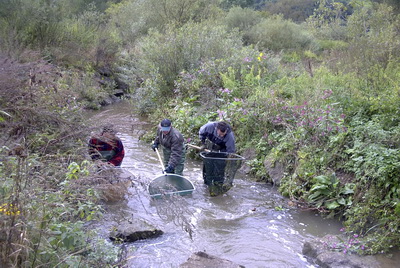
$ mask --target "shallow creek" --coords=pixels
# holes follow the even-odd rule
[[[341,224],[337,221],[323,219],[314,213],[291,207],[288,199],[282,197],[273,186],[257,182],[244,174],[237,173],[234,182],[234,187],[222,196],[211,197],[202,179],[202,161],[188,159],[185,165],[184,176],[193,182],[196,189],[191,195],[181,197],[173,201],[159,200],[152,200],[146,188],[149,182],[161,173],[162,169],[156,153],[150,148],[150,144],[143,142],[139,138],[144,131],[155,131],[156,126],[149,125],[133,114],[129,102],[121,102],[89,115],[91,124],[95,127],[108,123],[114,124],[125,147],[125,156],[122,167],[130,171],[136,178],[125,201],[109,205],[104,220],[98,224],[100,234],[106,238],[116,219],[129,218],[139,215],[164,231],[163,235],[157,238],[139,241],[126,245],[129,249],[127,267],[177,267],[184,262],[195,252],[200,251],[235,262],[246,267],[319,267],[308,260],[301,254],[304,241],[329,234],[340,234]]]

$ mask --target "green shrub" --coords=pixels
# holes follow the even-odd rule
[[[45,57],[49,60],[61,62],[67,65],[72,65],[81,67],[90,64],[99,66],[108,64],[118,50],[117,47],[119,43],[112,31],[106,30],[105,25],[105,18],[104,14],[100,13],[92,3],[88,5],[78,1],[58,1],[51,3],[48,1],[40,0],[30,1],[23,0],[19,1],[10,1],[9,6],[7,8],[9,12],[0,18],[0,24],[3,26],[0,35],[3,42],[0,43],[5,51],[7,50],[14,54],[19,53],[14,51],[16,47],[21,49],[28,48],[41,51]]]
[[[173,87],[180,73],[185,72],[191,72],[198,69],[203,62],[231,57],[241,46],[241,42],[239,36],[233,33],[228,33],[223,27],[219,26],[211,25],[211,21],[206,23],[189,23],[181,28],[168,28],[165,34],[159,32],[153,31],[139,43],[135,54],[125,54],[126,59],[132,59],[126,67],[126,71],[130,71],[135,74],[133,79],[145,81],[157,77],[157,80],[145,82],[145,85],[153,85],[155,92],[148,96],[154,96],[151,101],[159,103],[165,103],[165,98],[173,97],[174,93]]]
[[[202,0],[198,1],[186,0],[167,0],[163,1],[153,0],[147,0],[143,1],[122,1],[117,4],[112,5],[106,11],[110,18],[110,25],[118,34],[126,47],[131,47],[141,37],[146,35],[150,29],[163,32],[171,25],[175,27],[180,27],[187,23],[192,21],[196,22],[200,22],[209,18],[216,19],[219,15],[220,11],[212,0]]]
[[[313,36],[303,27],[292,22],[285,20],[280,16],[274,16],[261,21],[250,29],[248,35],[249,43],[257,45],[260,50],[271,50],[275,51],[286,50],[293,50],[308,49],[315,50],[317,44]]]
[[[352,13],[352,7],[348,4],[344,4],[343,2],[326,0],[320,0],[318,8],[314,9],[314,14],[306,20],[309,31],[315,36],[324,40],[341,40],[345,41],[347,32],[346,25],[346,21],[348,16]]]
[[[272,14],[283,14],[284,18],[290,20],[300,23],[302,22],[310,16],[315,8],[317,2],[313,0],[299,0],[295,1],[287,0],[281,0],[279,1],[269,1],[266,3],[265,10]]]
[[[259,12],[249,8],[242,8],[237,6],[230,9],[226,16],[223,20],[223,23],[227,26],[228,30],[238,29],[242,33],[243,39],[245,45],[249,44],[249,40],[248,33],[251,27],[259,23],[262,18],[262,14]]]
[[[350,45],[344,41],[338,40],[334,40],[324,39],[322,40],[318,40],[318,45],[321,50],[340,50],[345,49]]]

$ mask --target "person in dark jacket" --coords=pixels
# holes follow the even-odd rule
[[[161,121],[159,127],[158,125],[157,135],[152,145],[153,151],[161,145],[163,150],[163,156],[165,168],[165,173],[174,173],[178,175],[182,175],[183,173],[185,158],[185,147],[183,135],[176,129],[171,126],[171,122],[168,118]]]
[[[203,162],[203,179],[205,184],[209,186],[211,196],[215,196],[224,192],[224,187],[226,162],[223,158],[227,158],[229,153],[236,153],[235,138],[232,129],[226,122],[220,121],[222,122],[210,122],[202,126],[199,131],[199,137],[202,143],[202,150],[207,149],[211,151],[204,154],[208,158],[207,163]]]
[[[202,147],[213,151],[217,151],[231,153],[235,153],[236,151],[234,134],[230,126],[226,122],[220,121],[222,122],[210,122],[202,126],[199,131],[199,137],[203,145]],[[208,144],[205,142],[208,138]]]
[[[120,138],[116,136],[116,132],[112,126],[105,126],[102,131],[100,135],[96,135],[92,137],[89,141],[89,154],[93,161],[99,160],[111,164],[115,166],[121,166],[125,154],[124,147]]]

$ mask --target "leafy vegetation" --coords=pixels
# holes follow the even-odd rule
[[[59,77],[59,70],[47,69],[46,65],[42,71],[55,74],[51,79],[38,84],[31,78],[29,87],[10,90],[1,90],[1,102],[2,112],[0,125],[2,129],[0,156],[0,223],[0,266],[5,267],[75,267],[79,266],[92,267],[100,264],[111,266],[119,261],[119,251],[113,245],[99,238],[94,229],[90,231],[85,228],[85,223],[101,216],[102,210],[99,202],[100,192],[91,183],[93,167],[84,157],[85,143],[88,128],[84,126],[79,107],[83,102],[76,97],[81,89],[60,79],[54,83],[52,79]],[[56,90],[57,94],[49,94],[49,89]],[[67,77],[69,73],[63,73],[63,78]],[[38,76],[41,80],[45,76]]]
[[[112,81],[100,90],[90,79],[105,68],[111,69],[112,78],[129,85],[135,109],[156,122],[162,117],[168,116],[189,140],[196,141],[199,127],[210,120],[225,120],[231,124],[236,136],[239,153],[253,152],[257,157],[248,161],[255,176],[268,182],[276,180],[270,177],[267,162],[284,167],[279,190],[293,201],[332,217],[341,218],[351,238],[357,237],[357,243],[350,239],[347,244],[356,245],[358,253],[369,254],[388,251],[399,246],[400,217],[399,152],[400,139],[399,110],[400,92],[399,47],[400,43],[398,6],[392,1],[319,1],[319,5],[303,0],[311,8],[303,12],[289,12],[289,1],[200,1],[152,0],[96,1],[89,6],[83,1],[6,0],[2,2],[0,10],[0,49],[26,62],[30,51],[37,51],[42,59],[69,68],[57,82],[54,93],[49,94],[49,87],[37,85],[34,89],[19,87],[1,92],[0,125],[5,129],[2,133],[0,201],[2,261],[15,266],[47,266],[83,262],[87,265],[112,265],[117,261],[113,251],[103,259],[99,257],[103,249],[91,247],[87,232],[83,232],[83,223],[100,213],[95,192],[89,187],[76,187],[75,182],[90,176],[90,167],[84,162],[82,125],[78,115],[83,108],[98,103],[100,97],[108,95],[115,85]]]

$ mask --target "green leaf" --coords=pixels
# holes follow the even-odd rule
[[[318,176],[317,175],[314,179],[314,180],[316,183],[320,183],[323,184],[328,185],[330,184],[330,180],[328,176],[322,175]]]
[[[348,185],[347,183],[341,191],[342,194],[353,194],[354,192],[354,190],[353,190],[355,186],[356,185],[352,183],[348,183]]]
[[[311,201],[313,201],[317,199],[321,194],[321,193],[320,191],[316,191],[316,192],[308,196],[308,199]]]
[[[328,186],[327,185],[317,184],[313,186],[310,190],[310,192],[314,192],[316,190],[324,190],[328,189]]]
[[[340,198],[336,201],[341,205],[346,205],[346,200],[342,197],[343,198]]]
[[[400,216],[400,202],[396,204],[395,210],[394,210],[396,214]]]
[[[340,206],[338,202],[334,201],[332,202],[326,203],[326,208],[332,210]]]

